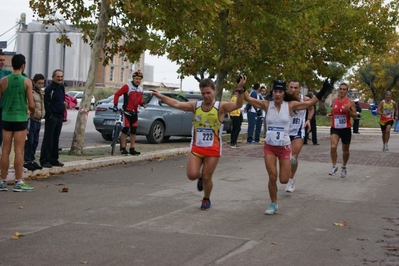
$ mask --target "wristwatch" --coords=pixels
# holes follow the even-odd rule
[[[245,93],[246,89],[245,91],[245,88],[238,89],[237,87],[236,91],[241,94]]]

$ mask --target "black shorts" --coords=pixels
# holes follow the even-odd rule
[[[389,125],[392,127],[394,123],[394,121],[392,120],[387,121],[384,125],[382,125],[380,124],[381,131],[385,131],[388,124]]]
[[[13,132],[25,130],[27,129],[27,121],[21,122],[16,122],[2,121],[1,126],[2,124],[2,129],[6,130],[7,131],[13,131]]]
[[[343,144],[350,144],[351,140],[351,137],[352,133],[351,128],[347,128],[339,129],[333,128],[331,127],[330,131],[330,135],[334,134],[339,136],[340,139]]]

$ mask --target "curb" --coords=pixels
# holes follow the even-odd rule
[[[63,167],[43,168],[42,170],[28,171],[23,173],[23,179],[39,176],[43,176],[50,175],[61,174],[72,171],[76,171],[85,170],[119,164],[134,162],[143,161],[166,156],[171,156],[185,154],[190,151],[190,147],[186,147],[184,148],[176,148],[170,149],[151,152],[143,154],[139,156],[125,156],[121,155],[109,157],[94,158],[94,159],[78,161],[66,162]],[[7,181],[12,181],[16,178],[14,173],[7,174]]]

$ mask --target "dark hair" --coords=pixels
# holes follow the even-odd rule
[[[290,83],[292,82],[296,82],[300,85],[298,86],[301,86],[300,81],[296,79],[292,79],[291,78]]]
[[[283,100],[288,102],[293,101],[300,101],[292,94],[287,93],[285,90],[281,90],[284,91],[284,96]],[[269,93],[267,98],[269,99],[273,99],[273,91],[275,90],[271,90]]]
[[[214,90],[216,89],[215,84],[216,83],[212,82],[214,81],[208,78],[201,80],[199,84],[199,88],[201,89],[206,87],[210,87]]]
[[[33,78],[33,82],[36,82],[40,80],[44,80],[45,78],[43,74],[35,74]]]
[[[346,86],[346,89],[349,90],[349,85],[347,83],[343,82],[339,84],[339,86],[344,85],[342,86]]]
[[[12,58],[11,62],[12,64],[13,69],[16,70],[20,69],[24,63],[25,65],[26,63],[25,56],[21,54],[15,54]]]
[[[52,74],[52,77],[55,77],[56,76],[56,72],[60,72],[64,73],[63,70],[59,69],[55,69]]]
[[[260,88],[260,84],[259,83],[255,83],[253,86],[253,90],[258,90]]]
[[[0,51],[0,55],[5,55],[5,54],[1,48]]]

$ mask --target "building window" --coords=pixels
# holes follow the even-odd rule
[[[124,82],[124,68],[121,68],[120,73],[120,82]]]
[[[113,81],[114,79],[114,67],[111,67],[110,70],[110,81]]]

